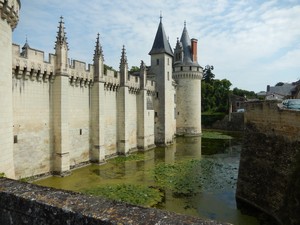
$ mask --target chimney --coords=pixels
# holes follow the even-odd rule
[[[192,56],[192,60],[193,62],[197,62],[197,44],[198,40],[193,38],[192,40],[191,38],[191,46]]]

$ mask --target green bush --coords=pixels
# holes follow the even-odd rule
[[[224,113],[202,113],[201,117],[202,119],[202,125],[206,126],[210,126],[214,124],[216,121],[221,120],[225,117],[226,114]]]

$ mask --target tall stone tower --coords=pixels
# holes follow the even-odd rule
[[[203,74],[202,67],[198,64],[197,59],[197,39],[190,39],[185,23],[181,38],[180,40],[177,40],[176,46],[174,52],[174,66],[173,79],[177,82],[176,97],[176,135],[185,135],[189,136],[201,134],[201,81]]]
[[[151,72],[154,74],[156,83],[156,97],[154,102],[155,118],[155,143],[161,145],[166,145],[172,143],[175,133],[176,125],[176,121],[174,117],[175,103],[174,97],[175,95],[175,91],[174,82],[172,78],[172,65],[173,53],[168,40],[166,36],[162,22],[162,18],[161,16],[160,21],[153,45],[151,51],[148,53],[151,57]]]
[[[0,76],[0,103],[1,101],[0,113],[0,172],[4,172],[7,177],[13,178],[15,177],[13,157],[13,115],[12,92],[12,31],[17,25],[19,18],[20,0],[0,0],[0,16],[1,14],[0,23]]]
[[[62,174],[70,169],[70,165],[69,142],[69,119],[68,112],[69,108],[68,89],[69,84],[68,67],[69,69],[68,60],[68,46],[63,19],[62,16],[59,23],[55,46],[55,54],[56,58],[55,63],[55,77],[52,90],[53,122],[54,146],[55,153],[54,164],[54,173]]]

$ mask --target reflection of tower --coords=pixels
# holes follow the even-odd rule
[[[176,142],[172,145],[165,148],[165,163],[174,163],[176,159],[180,159],[184,158],[191,159],[200,159],[201,157],[202,140],[201,136],[197,136],[199,137],[186,137],[184,138],[180,137],[176,138]]]
[[[174,66],[173,79],[177,82],[176,97],[176,133],[179,135],[201,135],[201,81],[203,73],[202,67],[198,64],[197,59],[197,39],[190,39],[185,24],[180,41],[177,39],[176,47],[174,53]]]
[[[13,141],[17,141],[17,137],[13,138],[13,116],[12,93],[12,31],[17,25],[19,18],[20,1],[10,0],[0,0],[0,16],[1,14],[0,23],[0,67],[0,100],[1,104],[0,111],[0,144],[1,148],[0,161],[0,172],[4,172],[7,176],[13,178],[15,177],[13,157]]]

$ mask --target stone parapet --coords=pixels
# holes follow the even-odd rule
[[[35,225],[43,224],[46,225],[58,224],[62,225],[67,224],[75,224],[79,225],[87,224],[91,225],[96,224],[133,224],[137,225],[142,224],[159,224],[164,225],[171,224],[192,225],[190,224],[209,225],[230,225],[227,223],[223,223],[174,213],[151,208],[147,208],[133,205],[80,194],[72,192],[37,186],[32,184],[1,178],[0,181],[0,224],[23,224],[25,223]]]
[[[202,73],[193,71],[179,71],[181,72],[177,72],[173,73],[173,79],[177,80],[178,79],[197,79],[201,80],[202,78]]]

